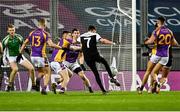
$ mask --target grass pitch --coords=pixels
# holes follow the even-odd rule
[[[176,110],[180,110],[180,92],[162,92],[159,94],[148,94],[145,92],[141,95],[139,95],[135,92],[111,92],[106,95],[102,95],[102,93],[100,92],[96,92],[92,94],[87,92],[81,91],[83,92],[67,92],[64,94],[56,94],[56,95],[51,92],[48,93],[48,95],[41,95],[40,93],[36,92],[9,92],[11,93],[4,92],[0,92],[0,110],[17,110],[15,111],[24,110],[22,111],[31,110],[29,111],[36,110],[44,110],[48,111],[55,110],[53,111],[59,110],[66,111],[64,110],[70,111],[72,110],[77,111],[81,110],[86,111],[110,111],[123,110],[127,111],[132,110],[152,110],[156,111],[161,110],[165,111]]]

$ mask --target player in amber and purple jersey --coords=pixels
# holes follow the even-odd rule
[[[169,49],[172,45],[176,45],[177,43],[173,35],[172,31],[165,26],[165,18],[163,17],[159,17],[157,20],[158,29],[155,30],[151,36],[146,42],[145,40],[145,44],[152,44],[154,43],[155,45],[153,49],[152,50],[152,55],[150,59],[149,66],[154,65],[154,67],[151,73],[153,80],[153,91],[155,91],[158,84],[157,78],[157,74],[158,74],[160,69],[168,63],[169,57]]]
[[[81,67],[79,63],[78,64],[79,56],[82,56],[80,51],[68,50],[66,52],[66,57],[64,62],[63,60],[63,64],[73,72],[79,75],[80,77],[81,78],[88,89],[90,93],[93,93],[90,82],[87,77],[86,77],[81,64]],[[72,33],[72,37],[71,41],[73,42],[72,44],[76,46],[80,46],[79,47],[82,45],[78,44],[74,44],[77,42],[77,38],[81,35],[78,33],[80,31],[76,29],[73,29]]]
[[[30,43],[31,47],[31,60],[35,67],[37,67],[38,72],[38,76],[36,80],[36,84],[38,88],[37,88],[40,92],[40,80],[41,80],[43,76],[45,76],[44,83],[44,85],[42,89],[41,93],[47,95],[46,88],[50,79],[50,67],[48,65],[46,53],[46,44],[47,44],[51,47],[59,49],[61,49],[61,47],[53,43],[51,39],[50,34],[45,31],[46,23],[45,19],[40,19],[38,23],[38,28],[31,32],[28,37],[23,44],[21,48],[20,53],[22,53],[22,52],[25,47],[27,43]]]
[[[57,83],[61,83],[61,88],[59,93],[64,93],[65,91],[65,89],[69,81],[68,69],[66,67],[62,62],[66,59],[66,50],[60,49],[54,49],[52,54],[51,61],[51,67],[54,71],[55,72],[61,77]],[[64,48],[69,48],[71,43],[73,42],[67,38],[70,38],[71,37],[71,33],[67,31],[64,31],[62,35],[62,39],[61,37],[58,43],[58,46],[60,46]],[[58,86],[54,83],[52,83],[52,90],[56,95],[56,86]]]

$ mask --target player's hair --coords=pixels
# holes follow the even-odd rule
[[[76,31],[80,31],[76,28],[75,27],[72,31],[72,33]]]
[[[7,29],[9,28],[13,28],[16,27],[12,24],[8,24]]]
[[[89,25],[88,30],[89,31],[91,31],[96,30],[95,26],[91,25]]]
[[[68,31],[63,31],[62,35],[69,33],[72,33]]]
[[[153,26],[156,28],[158,27],[157,23]]]
[[[41,18],[41,20],[40,18],[38,22],[40,26],[45,26],[46,22],[44,18]]]
[[[162,24],[164,24],[165,20],[166,19],[162,16],[160,16],[160,18],[159,16],[157,20],[161,21]]]

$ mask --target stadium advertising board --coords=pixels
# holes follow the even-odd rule
[[[118,87],[113,84],[109,82],[107,72],[101,71],[100,71],[102,82],[104,86],[107,90],[122,91],[130,91],[132,80],[131,74],[128,72],[119,72],[119,73],[116,77],[119,81],[121,83],[121,87]],[[173,71],[169,73],[168,79],[164,85],[161,90],[164,91],[178,91],[180,90],[180,86],[179,84],[180,80],[179,71]],[[31,81],[28,77],[28,72],[19,72],[17,75],[15,82],[15,89],[18,91],[30,91],[31,89]],[[85,86],[84,86],[82,81],[79,76],[74,74],[69,83],[66,90],[73,91],[85,90]],[[86,71],[86,75],[89,80],[90,80],[93,90],[99,90],[99,88],[97,84],[94,76],[91,71]],[[139,85],[142,83],[142,79],[145,72],[146,71],[139,71],[137,77],[137,85]],[[7,88],[8,80],[8,79],[6,72],[4,76],[2,90],[4,90]],[[55,74],[52,74],[51,78],[51,82],[53,82],[59,78],[59,75]],[[48,91],[51,89],[50,84],[47,89]],[[148,86],[146,86],[145,89],[146,91],[148,88]],[[161,76],[161,74],[159,74],[159,79]],[[149,80],[148,82],[150,82]]]

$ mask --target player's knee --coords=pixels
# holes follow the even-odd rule
[[[15,67],[11,69],[13,70],[11,71],[18,72],[18,68],[16,67]]]
[[[30,67],[27,69],[31,72],[35,71],[34,67]]]
[[[66,79],[65,77],[64,81],[63,79],[64,83],[68,83],[70,79],[69,78],[68,76]]]

